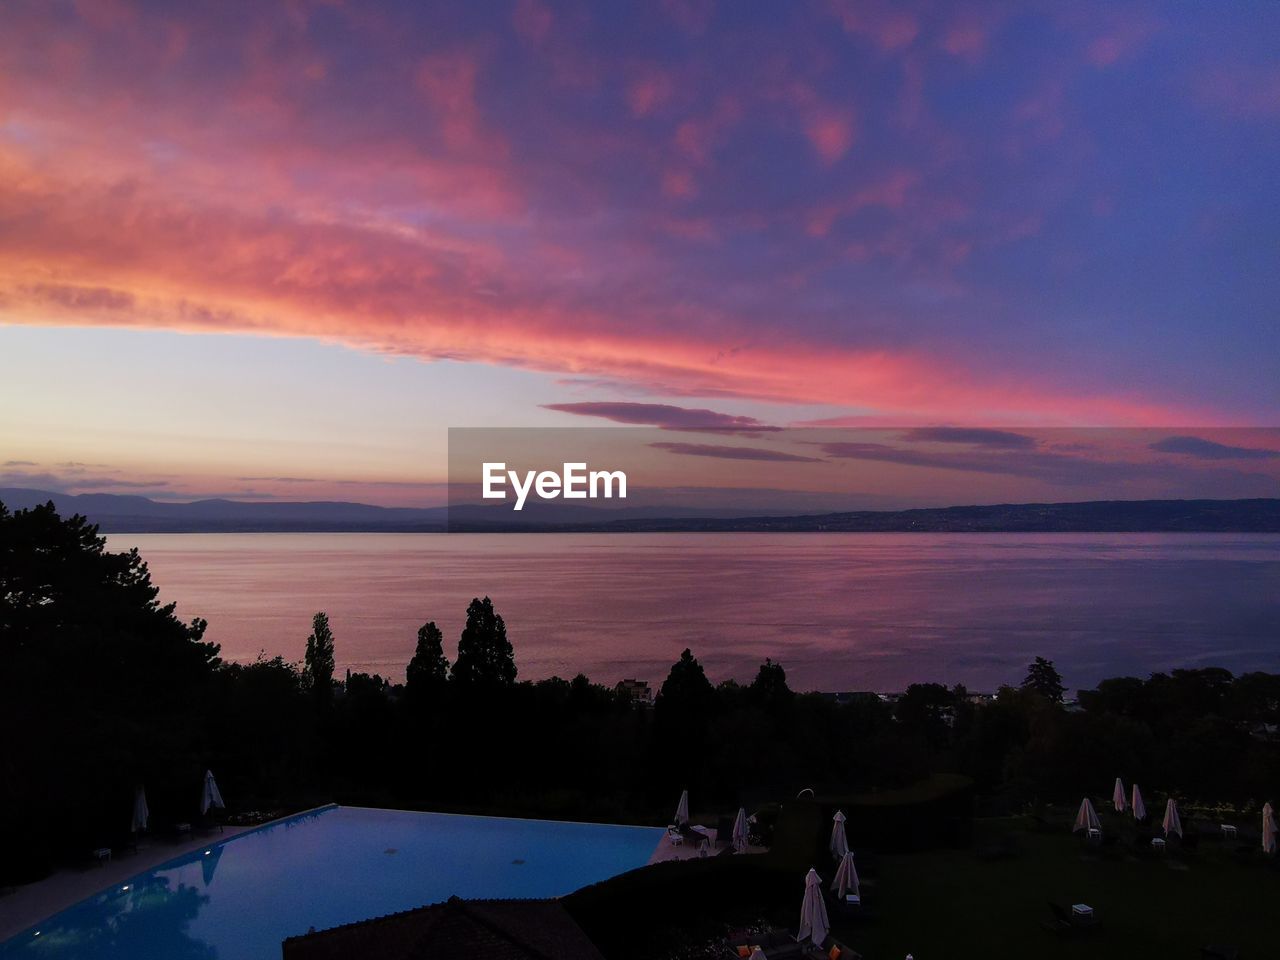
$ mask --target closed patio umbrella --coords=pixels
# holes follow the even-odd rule
[[[741,852],[745,850],[749,843],[749,835],[747,819],[744,808],[740,808],[734,822],[732,834],[732,846],[736,851]]]
[[[802,941],[808,939],[817,946],[821,946],[826,940],[829,930],[829,919],[820,887],[821,880],[815,869],[811,868],[806,877],[806,888],[802,904],[800,922],[797,939]]]
[[[1086,796],[1082,800],[1073,828],[1073,832],[1077,832],[1101,829],[1100,820],[1090,799]]]
[[[1269,802],[1264,804],[1262,811],[1262,848],[1264,853],[1273,855],[1276,851],[1276,842],[1277,826],[1272,806]]]
[[[1136,821],[1142,821],[1146,819],[1147,813],[1143,799],[1138,785],[1135,783],[1132,788],[1131,810]]]
[[[1117,813],[1124,813],[1127,807],[1126,794],[1121,778],[1117,777],[1113,791],[1113,804],[1114,808]]]
[[[838,859],[844,856],[849,851],[845,829],[845,815],[838,809],[833,818],[833,826],[829,846],[830,850],[834,857]]]
[[[855,896],[860,896],[859,881],[854,860],[853,852],[846,852],[842,858],[831,888],[842,899],[851,894]]]
[[[143,786],[136,786],[131,828],[131,832],[138,833],[145,831],[148,827],[149,817],[149,811]]]
[[[688,792],[687,789],[682,791],[675,814],[675,824],[678,826],[686,825],[689,821],[689,803]]]
[[[1179,814],[1176,802],[1172,797],[1167,800],[1166,808],[1163,820],[1163,827],[1166,838],[1175,832],[1182,838],[1183,832]]]
[[[200,807],[201,815],[206,814],[211,807],[225,808],[224,801],[211,771],[206,770],[202,792]]]

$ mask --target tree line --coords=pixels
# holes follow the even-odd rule
[[[505,622],[488,596],[471,600],[452,663],[436,622],[422,624],[402,684],[365,672],[335,678],[340,636],[324,613],[316,613],[299,662],[263,657],[252,663],[226,662],[205,638],[205,621],[181,622],[172,604],[162,605],[138,551],[114,554],[84,517],[59,518],[51,505],[10,514],[0,503],[0,718],[8,745],[0,754],[0,840],[7,852],[0,882],[30,878],[125,833],[135,785],[145,783],[156,827],[193,818],[202,770],[212,768],[233,810],[300,808],[325,801],[624,822],[664,823],[679,789],[690,788],[702,808],[734,808],[792,795],[800,787],[847,793],[907,785],[937,771],[967,774],[991,809],[1013,809],[1037,800],[1077,800],[1083,791],[1105,792],[1115,775],[1192,800],[1260,803],[1280,780],[1280,676],[1207,668],[1104,681],[1069,707],[1054,665],[1037,657],[1024,680],[984,701],[959,686],[917,682],[893,700],[869,694],[844,700],[790,689],[783,665],[768,658],[750,683],[712,682],[690,649],[674,662],[651,708],[585,676],[521,681]]]

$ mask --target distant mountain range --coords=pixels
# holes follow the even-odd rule
[[[12,511],[53,501],[61,515],[82,514],[108,532],[235,532],[444,531],[447,517],[445,507],[424,509],[385,507],[349,502],[304,502],[240,501],[213,499],[182,503],[156,501],[142,496],[93,493],[75,495],[27,488],[0,488],[0,500]]]
[[[521,514],[491,505],[420,508],[384,507],[348,502],[246,502],[218,499],[181,503],[158,502],[145,497],[113,494],[69,494],[25,488],[0,488],[0,500],[12,511],[53,501],[61,514],[82,513],[108,533],[181,532],[501,532],[1251,532],[1280,532],[1280,499],[1095,501],[1072,503],[976,505],[889,511],[861,511],[782,516],[733,516],[730,511],[658,506],[604,510],[531,502]]]

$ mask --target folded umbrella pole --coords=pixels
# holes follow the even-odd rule
[[[1117,813],[1124,813],[1127,807],[1126,792],[1121,778],[1117,777],[1115,781],[1112,800],[1114,808]]]
[[[201,815],[206,814],[212,807],[225,808],[225,804],[212,772],[207,770],[205,775],[201,797],[200,810]]]
[[[802,941],[808,939],[817,946],[821,947],[828,935],[830,927],[828,916],[820,885],[821,880],[815,869],[811,868],[806,877],[806,887],[801,909],[800,923],[797,939]]]
[[[845,829],[846,816],[838,809],[833,818],[833,826],[829,844],[829,848],[833,856],[838,859],[844,856],[849,851]]]

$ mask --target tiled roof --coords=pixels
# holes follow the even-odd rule
[[[446,902],[286,939],[283,943],[283,960],[346,960],[351,957],[372,960],[604,960],[600,953],[556,900],[464,900],[454,897]]]

